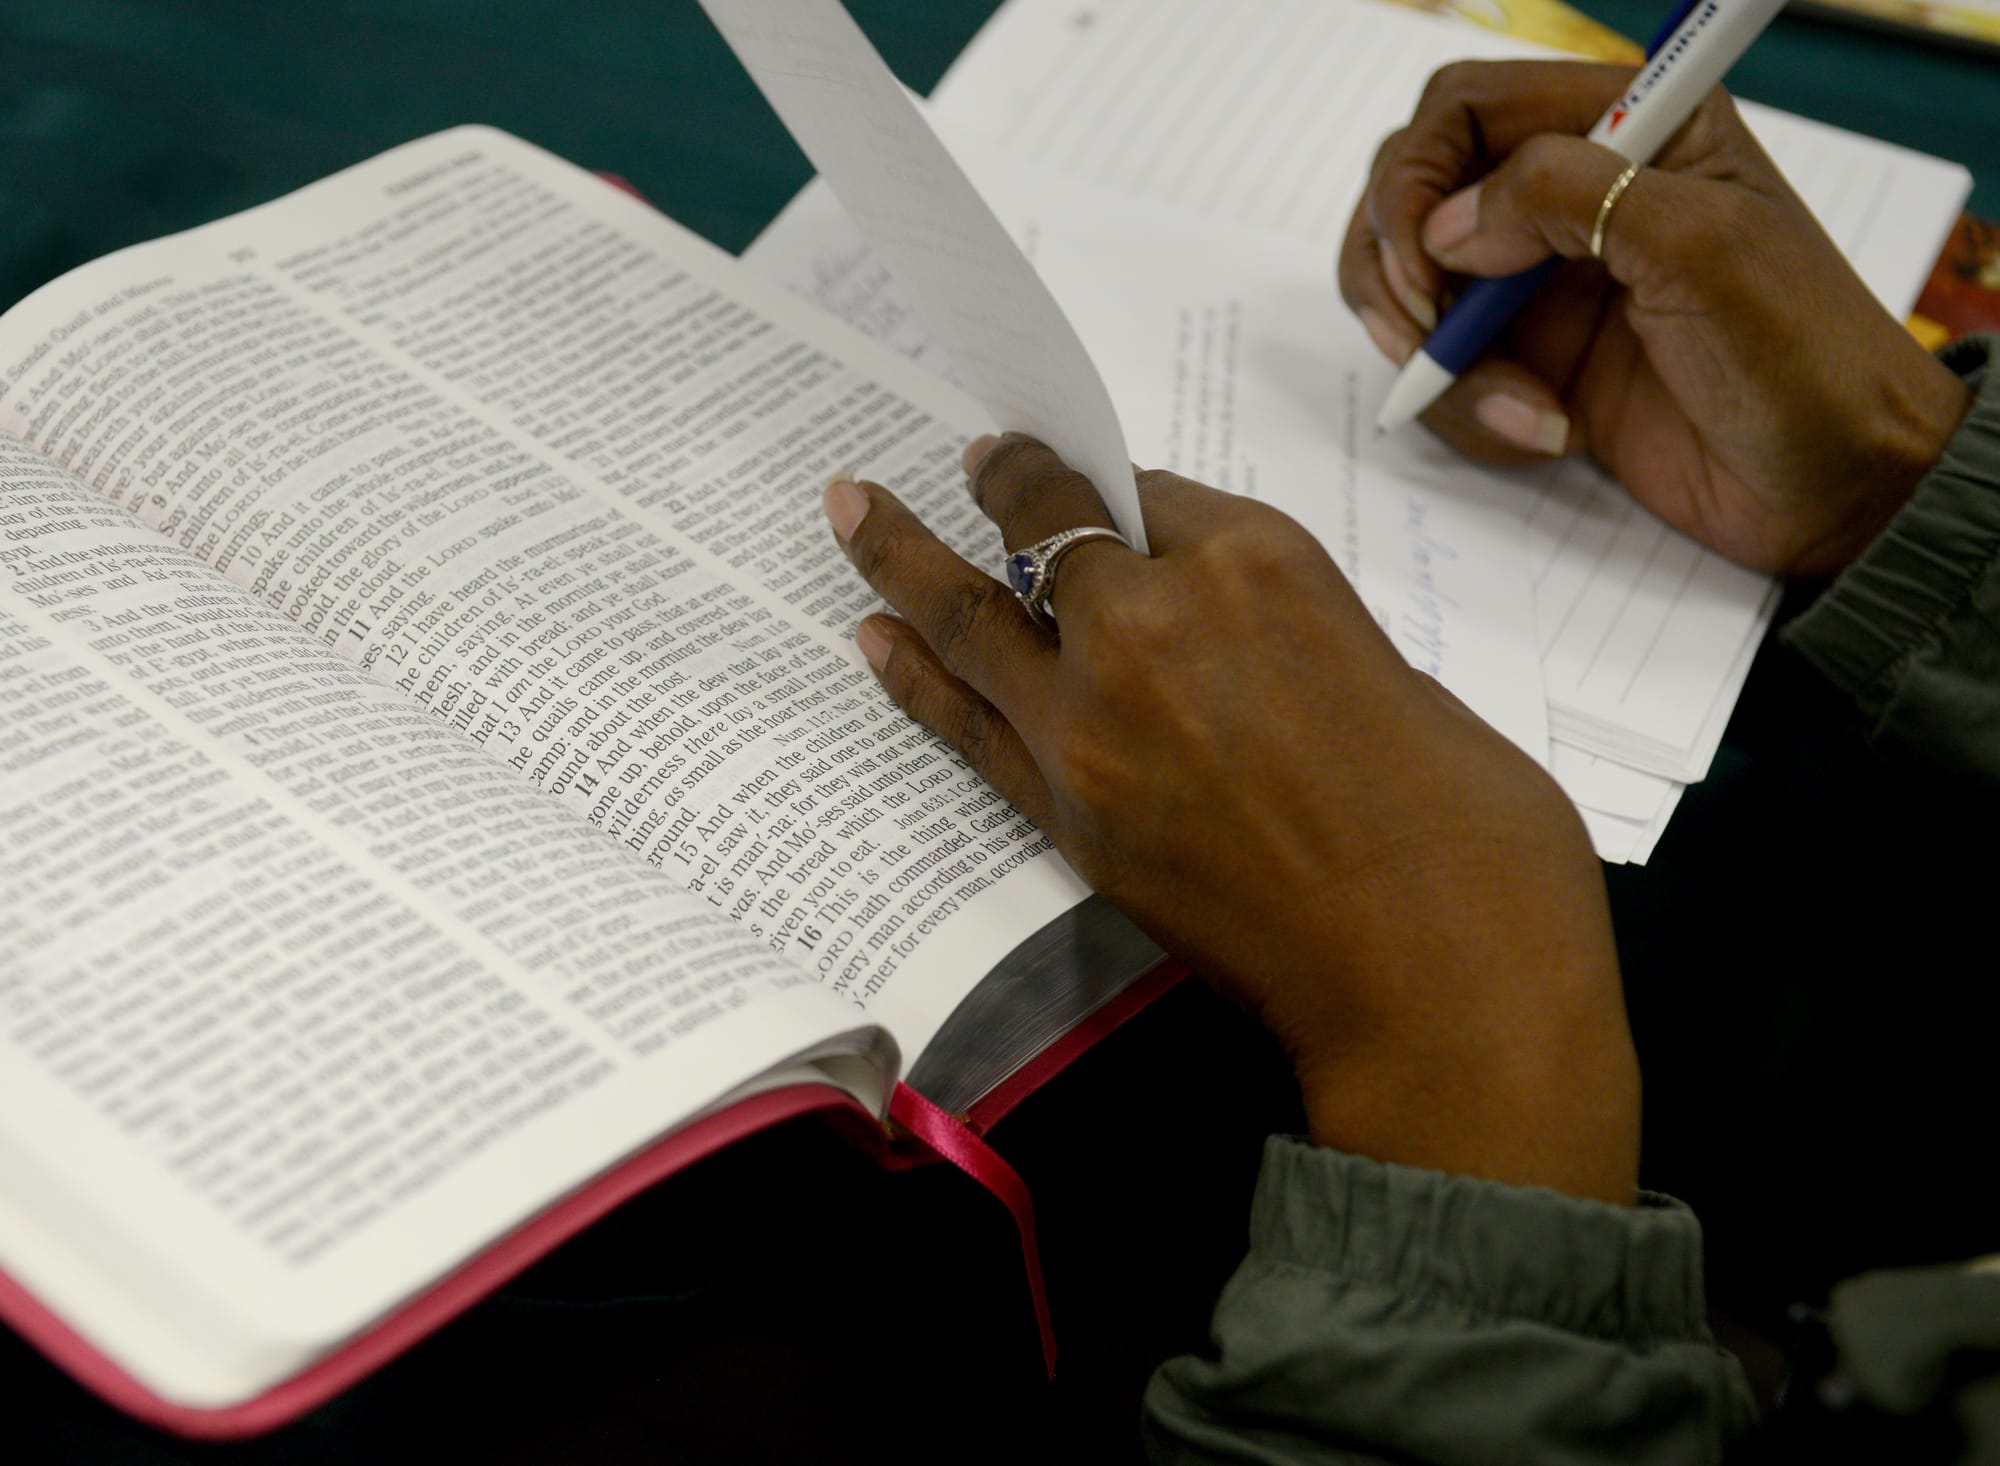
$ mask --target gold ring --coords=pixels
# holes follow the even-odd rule
[[[1641,164],[1631,162],[1618,176],[1609,187],[1598,209],[1590,240],[1590,254],[1592,258],[1601,260],[1608,222],[1616,205],[1641,169]]]

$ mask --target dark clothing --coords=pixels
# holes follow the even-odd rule
[[[1976,337],[1958,343],[1943,355],[1946,362],[1979,387],[1974,405],[1938,464],[1887,530],[1816,602],[1785,629],[1783,640],[1854,702],[1872,743],[1886,759],[2000,790],[2000,386],[1986,361],[1998,338]]]
[[[1160,1462],[1713,1462],[1750,1448],[1758,1413],[1741,1367],[1712,1341],[1704,1317],[1701,1235],[1692,1213],[1662,1196],[1622,1209],[1532,1189],[1413,1171],[1274,1137],[1268,1146],[1252,1212],[1249,1255],[1223,1292],[1212,1323],[1215,1358],[1175,1358],[1156,1374],[1144,1402],[1147,1450]],[[1974,796],[2000,791],[2000,372],[1985,371],[1990,339],[1957,345],[1945,359],[1977,388],[1976,401],[1938,465],[1881,537],[1781,638],[1858,709],[1865,739],[1883,761]],[[2000,1277],[1953,1267],[1874,1273],[1839,1286],[1824,1317],[1822,1367],[1796,1376],[1784,1423],[1764,1444],[1774,1453],[1818,1456],[1879,1441],[1922,1442],[1932,1460],[2000,1460]]]
[[[1632,1209],[1379,1163],[1283,1138],[1270,1140],[1252,1211],[1250,1255],[1223,1292],[1213,1323],[1220,1360],[1177,1359],[1158,1372],[1146,1399],[1147,1445],[1157,1461],[1526,1463],[1621,1462],[1687,1463],[1720,1460],[1724,1441],[1755,1421],[1754,1405],[1739,1366],[1710,1339],[1705,1321],[1699,1228],[1691,1212],[1669,1199],[1650,1196]]]

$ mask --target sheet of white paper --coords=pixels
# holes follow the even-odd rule
[[[996,137],[1037,168],[1067,172],[1097,188],[1334,246],[1339,242],[1380,138],[1406,122],[1430,73],[1454,59],[1548,56],[1559,53],[1490,31],[1373,0],[1008,0],[958,59],[932,95],[941,125]],[[1746,102],[1742,111],[1788,177],[1886,306],[1900,315],[1913,302],[1970,188],[1970,176],[1957,164]]]
[[[1430,439],[1412,435],[1378,440],[1365,417],[1366,388],[1380,369],[1379,357],[1326,281],[1318,253],[1294,241],[1203,224],[1139,204],[1110,207],[1060,178],[1033,178],[992,146],[952,140],[967,170],[1021,240],[1101,367],[1139,459],[1272,503],[1298,519],[1325,544],[1407,660],[1437,678],[1539,762],[1547,759],[1547,725],[1520,519],[1513,494]],[[745,255],[746,262],[911,355],[948,369],[832,195],[817,183],[804,191]]]
[[[1552,740],[1549,770],[1573,802],[1601,813],[1637,821],[1652,821],[1662,804],[1677,786],[1671,781],[1655,776],[1558,740]]]
[[[1600,858],[1610,863],[1643,865],[1648,862],[1688,786],[1659,779],[1654,788],[1655,798],[1649,805],[1609,811],[1579,800],[1576,806]],[[1602,764],[1601,768],[1615,772],[1617,765]]]
[[[1634,845],[1628,857],[1629,863],[1644,864],[1650,861],[1686,790],[1686,785],[1675,784],[1668,795],[1647,825],[1645,831]]]
[[[1598,856],[1607,863],[1643,865],[1649,862],[1686,789],[1685,785],[1675,783],[1665,785],[1668,792],[1657,807],[1645,816],[1633,817],[1598,810],[1581,804],[1577,806]]]
[[[1549,54],[1503,36],[1367,0],[1008,0],[934,93],[942,124],[1002,140],[1035,169],[1066,172],[1099,193],[1145,200],[1310,241],[1330,263],[1379,138],[1406,121],[1427,76],[1448,59]],[[1702,736],[1726,717],[1731,669],[1768,623],[1767,585],[1646,519],[1618,534],[1574,534],[1627,516],[1625,496],[1600,474],[1578,469],[1567,515],[1524,501],[1523,513],[1552,586],[1601,585],[1579,622],[1559,600],[1544,608],[1544,624],[1565,626],[1568,639],[1550,650],[1551,725],[1558,735],[1682,780],[1701,777],[1713,752]],[[1962,167],[1746,103],[1744,113],[1875,293],[1898,314],[1910,306],[1970,188]],[[1370,407],[1392,378],[1385,366],[1373,380]]]
[[[1687,785],[1649,775],[1555,739],[1551,746],[1550,771],[1577,807],[1601,859],[1614,863],[1646,864],[1686,790]]]
[[[705,8],[765,95],[922,313],[929,332],[949,350],[962,379],[1004,428],[1028,432],[1049,444],[1096,486],[1120,531],[1143,553],[1147,543],[1129,455],[1105,386],[1057,305],[838,0],[701,0]]]
[[[1626,864],[1631,862],[1632,853],[1643,837],[1643,823],[1578,805],[1578,812],[1583,821],[1595,851],[1601,860],[1610,864]]]
[[[1544,678],[1555,736],[1677,782],[1694,782],[1705,774],[1779,594],[1774,581],[1725,560],[1664,525],[1584,460],[1568,460],[1524,477],[1539,491],[1521,501],[1529,536]]]

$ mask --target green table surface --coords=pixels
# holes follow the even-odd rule
[[[0,24],[0,305],[67,268],[117,247],[239,210],[417,135],[466,121],[492,122],[586,166],[621,172],[668,213],[730,249],[741,248],[808,175],[808,168],[691,0],[323,0],[315,5],[249,0],[7,0]],[[1822,22],[1783,18],[1737,72],[1743,94],[1965,162],[1980,179],[1974,207],[2000,214],[2000,62]],[[992,0],[852,0],[851,9],[907,82],[927,90],[994,8]],[[1590,0],[1586,9],[1642,38],[1662,11],[1658,0]]]

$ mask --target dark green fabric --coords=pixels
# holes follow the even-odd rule
[[[1869,1273],[1834,1290],[1827,1325],[1837,1350],[1840,1376],[1851,1385],[1855,1400],[1879,1411],[1907,1416],[1930,1408],[1971,1381],[2000,1382],[2000,1276],[1953,1267]],[[2000,1458],[2000,1436],[1988,1435],[1985,1442],[1991,1453],[1981,1459]]]
[[[1767,1435],[1765,1462],[1951,1463],[1955,1466],[1985,1466],[2000,1459],[2000,1276],[1956,1266],[1872,1272],[1836,1287],[1829,1307],[1806,1334],[1801,1367],[1788,1390],[1785,1406]]]
[[[2000,373],[1986,366],[1995,338],[1972,338],[1955,346],[1945,356],[1954,369],[1981,382],[1973,404],[1942,458],[1885,532],[1812,606],[1785,629],[1784,640],[1855,704],[1867,726],[1869,743],[1887,758],[1937,779],[1962,782],[1969,776],[1990,791],[2000,791],[2000,570]]]
[[[1707,1333],[1698,1223],[1678,1202],[1652,1195],[1630,1208],[1399,1167],[1275,1137],[1269,1144],[1251,1215],[1249,1256],[1224,1291],[1213,1320],[1216,1358],[1178,1358],[1160,1370],[1146,1396],[1146,1447],[1156,1462],[1285,1462],[1566,1463],[1719,1463],[1730,1439],[1747,1431],[1756,1413],[1739,1365]]]

